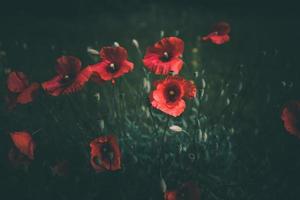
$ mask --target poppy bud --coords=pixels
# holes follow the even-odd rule
[[[176,125],[173,125],[169,127],[170,130],[176,132],[181,132],[184,130],[182,128]]]
[[[160,186],[163,193],[165,193],[167,190],[167,186],[165,181],[164,178],[161,178],[160,182]]]

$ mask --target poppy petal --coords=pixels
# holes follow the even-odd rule
[[[164,196],[165,196],[165,200],[177,200],[177,195],[176,191],[167,191]]]
[[[185,86],[184,84],[185,90],[184,88],[185,94],[184,96],[190,99],[196,97],[197,91],[195,84],[191,81],[188,81],[184,80],[185,82]]]
[[[122,62],[120,68],[117,72],[113,74],[113,78],[118,78],[123,75],[133,70],[134,66],[134,64],[133,63],[126,60]]]
[[[159,42],[155,43],[154,48],[158,50],[163,53],[166,52],[170,53],[174,57],[178,57],[182,55],[184,50],[184,41],[177,37],[165,37],[167,38],[162,38]],[[150,48],[149,50],[151,50]]]
[[[230,41],[230,36],[228,34],[222,35],[218,35],[217,32],[212,32],[214,33],[210,33],[209,35],[202,37],[203,42],[204,41],[208,41],[209,40],[213,43],[219,45],[223,44],[229,41]]]
[[[107,81],[113,79],[113,74],[108,72],[106,69],[107,67],[110,63],[108,60],[105,60],[101,62],[91,66],[92,67],[92,71],[102,79],[102,80]]]
[[[230,39],[229,35],[223,35],[219,36],[211,36],[210,39],[212,42],[213,43],[219,45],[223,44],[229,41]]]
[[[163,62],[158,58],[155,56],[149,57],[149,56],[143,60],[144,65],[151,71],[156,74],[160,74],[165,75],[170,74],[168,73],[173,72],[174,74],[178,74],[182,68],[184,63],[180,58],[174,58],[168,62]]]
[[[80,59],[77,58],[73,56],[62,56],[57,59],[57,61],[56,70],[58,74],[62,75],[77,74],[80,70],[82,65]]]
[[[172,106],[168,105],[169,104],[165,104],[155,101],[152,97],[151,105],[155,108],[161,110],[161,111],[174,117],[178,117],[179,116],[184,112],[186,105],[184,100],[180,99],[176,104],[172,104]],[[151,100],[151,97],[150,98]]]
[[[22,131],[20,132],[16,132],[10,133],[11,138],[13,142],[19,151],[25,155],[32,160],[34,159],[35,142],[33,140],[31,135],[27,132]]]
[[[113,63],[115,63],[119,64],[128,59],[128,57],[127,50],[124,48],[120,46],[116,47],[103,47],[100,51],[100,56],[103,60],[107,60]]]
[[[281,115],[281,119],[283,120],[286,131],[293,135],[300,137],[300,102],[298,101],[291,101],[290,103],[289,101],[283,109]]]
[[[231,29],[230,25],[226,22],[220,22],[216,24],[215,24],[212,29],[213,31],[218,33],[218,35],[225,35],[230,33]]]
[[[81,71],[79,73],[72,84],[70,86],[66,87],[62,93],[63,94],[69,94],[77,91],[83,88],[83,87],[88,81],[93,73],[93,72],[90,66],[85,68]]]
[[[17,98],[17,103],[24,104],[26,104],[33,101],[34,97],[34,96],[39,88],[40,88],[40,84],[36,83],[32,83],[32,84],[20,93]]]
[[[7,84],[8,88],[11,92],[18,93],[22,91],[23,91],[27,86],[28,88],[29,82],[26,76],[23,72],[12,72],[8,75]]]
[[[63,89],[61,82],[63,80],[63,76],[61,75],[57,75],[59,76],[56,76],[50,80],[43,83],[42,84],[42,88],[50,94],[50,95],[55,96],[59,96],[64,91],[64,87]]]
[[[183,54],[184,48],[184,44],[183,40],[179,39],[181,38],[173,37],[168,37],[170,38],[166,38],[165,42],[164,40],[167,50],[169,50],[171,52],[172,56],[177,57],[181,56]]]

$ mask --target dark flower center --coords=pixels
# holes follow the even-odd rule
[[[161,55],[160,59],[162,62],[167,62],[171,60],[171,54],[167,52],[164,52],[162,56]]]
[[[111,145],[107,143],[103,144],[101,149],[103,160],[107,160],[112,161],[114,157],[113,151]]]
[[[70,74],[64,75],[64,76],[60,81],[61,84],[64,85],[70,85],[74,80],[76,76],[73,72],[72,74]]]
[[[178,86],[176,85],[172,85],[168,87],[165,92],[166,92],[165,96],[167,97],[167,101],[172,102],[176,102],[174,101],[178,100],[178,98],[180,95],[180,90]]]
[[[107,72],[112,73],[113,73],[117,72],[120,68],[119,64],[113,63],[110,64],[106,66],[108,67],[106,68]]]

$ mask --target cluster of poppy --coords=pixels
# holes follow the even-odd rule
[[[146,67],[155,74],[159,74],[168,75],[165,79],[154,82],[155,89],[150,93],[149,97],[151,104],[154,108],[158,109],[165,113],[175,117],[180,115],[185,110],[185,103],[184,98],[192,98],[196,96],[196,87],[194,83],[186,80],[178,75],[183,66],[183,62],[181,58],[184,47],[184,42],[175,36],[162,39],[151,47],[149,47],[143,60]],[[83,69],[81,62],[78,58],[71,56],[63,56],[57,59],[56,70],[58,74],[50,80],[42,83],[41,87],[51,95],[56,96],[67,94],[77,91],[82,88],[85,84],[90,79],[99,83],[100,82],[113,80],[133,70],[134,64],[129,62],[127,52],[123,47],[116,46],[114,47],[103,47],[100,51],[101,62],[88,66]],[[121,163],[121,155],[115,136],[102,136],[94,140],[90,143],[91,151],[91,164],[96,171],[113,170],[120,169]],[[10,93],[8,98],[10,107],[14,106],[18,103],[23,104],[32,102],[40,86],[38,83],[30,83],[24,73],[20,72],[11,72],[8,77],[7,83]],[[33,160],[34,143],[29,132],[16,132],[11,134],[16,147],[25,155]]]
[[[63,56],[57,59],[56,72],[58,74],[48,81],[41,84],[35,82],[30,84],[26,76],[23,72],[11,72],[8,77],[7,84],[10,92],[6,99],[9,109],[13,108],[18,104],[24,104],[32,102],[41,86],[46,91],[53,96],[58,96],[64,94],[68,94],[79,90],[90,80],[96,83],[101,83],[105,81],[111,81],[114,83],[116,79],[133,70],[134,64],[128,60],[127,50],[120,46],[115,46],[111,47],[104,47],[100,50],[99,54],[101,62],[87,66],[83,70],[81,60],[73,56]],[[180,39],[176,37],[170,37],[162,39],[147,49],[146,53],[143,59],[144,66],[156,75],[168,75],[164,80],[156,81],[154,85],[156,89],[152,91],[149,97],[153,107],[175,117],[180,115],[185,110],[185,103],[183,98],[190,98],[195,97],[196,93],[195,85],[191,81],[187,81],[183,78],[179,77],[178,75],[183,66],[184,62],[181,58],[184,50],[184,42]],[[216,44],[222,44],[229,41],[230,25],[224,21],[214,25],[213,32],[201,38],[204,41],[209,40]],[[169,76],[171,74],[176,76]]]
[[[185,109],[185,102],[182,98],[192,98],[196,96],[196,88],[193,82],[186,80],[178,75],[183,65],[181,57],[184,47],[184,42],[180,39],[176,37],[167,37],[155,43],[153,47],[149,47],[143,60],[146,67],[153,73],[161,75],[168,75],[165,79],[154,82],[155,90],[151,92],[149,97],[153,107],[158,109],[165,113],[175,117],[180,115]],[[123,75],[133,70],[134,64],[128,60],[127,50],[122,47],[119,46],[115,47],[103,47],[100,52],[101,62],[86,67],[82,69],[81,61],[77,58],[73,56],[63,56],[57,59],[56,71],[58,75],[54,76],[51,80],[42,83],[41,87],[51,95],[56,96],[72,93],[82,88],[90,79],[95,82],[100,83],[106,81],[113,81]],[[18,103],[23,104],[32,102],[40,87],[40,84],[36,83],[29,84],[28,80],[24,73],[20,72],[11,72],[8,77],[7,83],[10,93],[7,97],[9,108],[13,108]]]
[[[110,80],[113,84],[116,79],[133,70],[134,64],[128,60],[127,50],[121,46],[103,47],[99,53],[101,62],[82,68],[81,60],[73,56],[62,56],[57,59],[56,72],[58,74],[51,79],[40,84],[35,82],[31,83],[23,72],[12,71],[8,76],[7,85],[9,93],[6,98],[9,110],[13,108],[18,104],[26,104],[32,102],[38,93],[38,89],[44,89],[49,95],[56,96],[73,93],[81,89],[89,80],[99,84]],[[195,97],[197,92],[196,87],[193,81],[189,81],[178,75],[182,68],[184,63],[182,59],[182,55],[184,50],[184,43],[180,38],[174,37],[166,37],[157,42],[152,46],[147,49],[143,61],[146,68],[154,74],[167,76],[162,80],[158,80],[153,83],[155,89],[149,93],[149,98],[152,107],[176,118],[184,112],[186,105],[184,99],[190,99]],[[121,152],[115,135],[107,135],[93,139],[90,143],[90,163],[96,172],[111,171],[115,171],[121,169]],[[26,131],[19,131],[10,133],[14,146],[10,151],[8,155],[9,159],[14,166],[29,166],[30,160],[34,160],[34,154],[36,146],[31,134]],[[178,190],[170,191],[166,191],[165,196],[166,200],[188,199],[193,200],[199,199],[199,189],[194,183],[188,182],[180,187]],[[228,23],[220,23],[211,34],[202,38],[204,40],[210,40],[216,44],[222,44],[230,40],[228,34],[230,30]],[[64,162],[51,169],[57,174],[62,174],[60,168],[64,168],[66,163]]]

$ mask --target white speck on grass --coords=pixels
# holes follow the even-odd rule
[[[105,123],[104,120],[100,120],[100,127],[102,131],[103,131],[105,127]]]
[[[226,105],[229,105],[230,103],[230,99],[228,97],[226,100]]]
[[[206,132],[204,132],[203,139],[204,142],[206,142],[208,138],[208,136]]]
[[[201,82],[202,89],[205,89],[206,85],[206,83],[205,78],[204,80],[202,77]]]
[[[162,39],[165,35],[165,32],[166,31],[162,30],[160,32],[160,36]]]
[[[98,92],[94,94],[94,96],[99,103],[100,100],[100,93]]]
[[[243,88],[243,84],[244,83],[240,82],[238,88],[238,92],[240,92]]]
[[[151,89],[151,85],[150,81],[146,78],[143,78],[143,86],[146,92],[149,93]]]
[[[220,93],[220,96],[223,96],[225,92],[225,90],[223,88]]]
[[[174,125],[173,125],[169,127],[170,130],[174,132],[178,132],[176,133],[181,132],[184,130],[179,126],[175,125]]]

